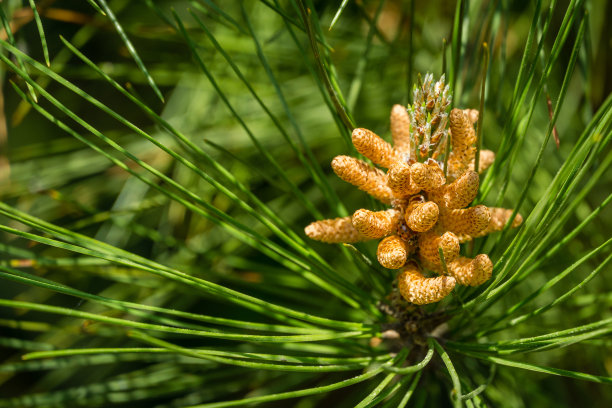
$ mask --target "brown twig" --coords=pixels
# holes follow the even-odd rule
[[[40,15],[40,16],[48,19],[82,25],[89,24],[93,21],[93,16],[71,10],[59,8],[53,8],[49,7],[51,2],[43,2],[36,7]],[[33,20],[34,16],[33,10],[29,7],[23,7],[14,12],[9,23],[12,33],[16,33],[24,26]],[[7,40],[8,36],[3,27],[0,31],[0,39]]]

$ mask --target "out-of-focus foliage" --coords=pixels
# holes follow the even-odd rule
[[[141,407],[225,406],[268,401],[267,406],[325,407],[382,406],[600,406],[612,401],[611,306],[612,153],[611,38],[605,21],[612,8],[606,1],[430,1],[241,1],[15,0],[2,2],[0,136],[0,406],[94,406]],[[328,164],[336,154],[356,155],[350,142],[350,127],[365,127],[389,138],[388,112],[394,103],[411,103],[412,87],[420,73],[445,74],[454,88],[454,107],[480,108],[484,41],[490,50],[484,100],[483,147],[497,152],[496,163],[483,179],[477,202],[518,209],[526,220],[522,228],[483,238],[465,251],[490,254],[495,266],[492,281],[476,289],[458,289],[446,302],[409,311],[416,322],[435,318],[444,324],[418,338],[379,341],[382,332],[397,323],[384,313],[395,272],[376,266],[375,243],[347,247],[317,243],[304,237],[303,227],[313,220],[349,215],[358,208],[376,208],[366,195],[335,177]]]

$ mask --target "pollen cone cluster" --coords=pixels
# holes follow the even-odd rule
[[[341,179],[354,185],[390,207],[383,211],[358,210],[350,217],[312,222],[304,231],[310,238],[328,243],[350,243],[380,238],[376,257],[381,265],[390,269],[403,269],[398,276],[398,287],[401,294],[409,303],[420,304],[438,302],[449,294],[456,284],[474,286],[484,283],[492,276],[493,264],[485,253],[470,259],[460,255],[460,243],[502,230],[512,215],[512,210],[487,207],[483,205],[469,206],[479,191],[479,174],[474,171],[476,135],[474,125],[478,118],[478,111],[454,109],[447,115],[446,110],[450,102],[448,87],[444,85],[444,77],[434,84],[430,73],[414,90],[413,104],[406,109],[398,104],[392,108],[390,120],[393,146],[368,129],[353,130],[352,141],[357,151],[374,163],[377,167],[350,156],[338,156],[332,160],[332,168]],[[487,150],[480,150],[479,172],[484,171],[494,160],[494,153]],[[515,227],[521,224],[522,218],[518,213],[510,226]],[[445,151],[446,141],[450,137],[451,153]],[[436,272],[439,276],[428,277],[424,271]],[[444,173],[444,159],[447,154],[448,171]]]

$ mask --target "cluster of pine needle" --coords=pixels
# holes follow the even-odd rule
[[[612,260],[612,98],[610,90],[609,3],[596,0],[512,2],[441,1],[195,0],[134,1],[124,0],[2,0],[0,8],[0,408],[215,408],[236,406],[336,408],[611,406]]]

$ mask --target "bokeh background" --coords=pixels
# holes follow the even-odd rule
[[[335,155],[353,153],[348,134],[319,76],[296,2],[286,1],[107,1],[150,76],[145,75],[112,21],[84,1],[46,0],[36,2],[52,69],[168,147],[181,148],[176,140],[135,103],[129,100],[66,48],[62,36],[145,105],[203,149],[302,237],[302,228],[316,218],[330,218],[377,205],[361,192],[335,177],[328,164]],[[0,199],[22,211],[125,250],[274,303],[346,320],[364,319],[358,312],[340,307],[338,299],[324,295],[282,261],[238,239],[225,226],[196,214],[146,185],[40,115],[12,89],[11,82],[27,93],[24,79],[0,63]],[[478,109],[483,68],[483,41],[489,44],[490,56],[484,103],[483,147],[496,151],[500,146],[536,5],[529,1],[466,1],[459,60],[451,55],[455,2],[387,1],[349,1],[330,30],[341,2],[315,1],[311,10],[321,27],[323,59],[354,123],[389,138],[388,115],[393,103],[410,104],[417,75],[455,73],[455,106]],[[183,406],[264,394],[341,377],[335,372],[322,377],[210,365],[202,367],[183,356],[148,356],[149,360],[125,358],[121,360],[21,363],[21,356],[29,351],[90,347],[119,347],[133,343],[119,327],[12,308],[1,308],[0,323],[0,406]],[[67,250],[49,247],[3,232],[0,236],[0,262],[90,293],[194,312],[210,310],[215,316],[260,321],[262,316],[143,272],[75,256]],[[607,25],[612,5],[604,0],[578,2],[556,1],[541,57],[530,51],[539,75],[568,7],[581,7],[588,13],[585,34],[556,125],[560,146],[551,139],[520,212],[528,216],[612,89],[612,37]],[[31,77],[91,126],[228,216],[283,246],[283,242],[251,218],[235,203],[137,133],[40,72],[30,68]],[[612,398],[609,386],[500,367],[483,403],[492,406],[605,406]],[[575,24],[528,121],[529,97],[516,133],[527,132],[517,157],[484,199],[485,203],[512,208],[525,185],[550,121],[546,95],[555,105],[578,32]],[[612,285],[609,266],[566,303],[515,329],[514,335],[525,337],[610,317]],[[493,309],[500,313],[610,237],[612,210],[604,207],[597,218]],[[529,362],[612,377],[611,341],[606,333],[586,346],[572,346],[529,355]],[[0,2],[18,49],[41,63],[45,61],[40,32],[28,1]],[[123,314],[46,290],[2,279],[0,298],[40,303],[116,316]],[[596,175],[596,186],[584,196],[558,236],[565,236],[590,215],[612,192],[612,171]],[[415,400],[423,406],[449,404],[444,367],[439,361],[427,375],[427,383]],[[365,390],[349,390],[278,402],[274,406],[353,406]],[[341,276],[354,277],[354,265],[347,265],[345,248],[308,242]],[[579,272],[539,299],[544,303],[577,284],[610,254],[609,248],[580,266]],[[323,190],[303,164],[303,159],[317,164],[336,197]],[[184,25],[205,68],[194,59],[191,47],[176,27],[173,12]],[[182,341],[185,347],[224,347],[224,341],[191,339]],[[39,104],[62,121],[71,122],[57,106],[40,97]],[[499,258],[508,241],[483,244]],[[111,150],[77,124],[76,131],[106,151]],[[375,259],[375,243],[357,246],[368,259]],[[608,167],[610,147],[604,146],[595,162]],[[220,170],[203,162],[205,170],[217,178]],[[481,369],[475,361],[465,361],[465,371]],[[541,13],[547,17],[549,2],[543,1]],[[391,273],[378,270],[390,286]],[[16,222],[3,217],[2,223],[17,228]],[[274,158],[282,174],[264,155]],[[241,73],[239,78],[224,53]],[[145,173],[126,159],[136,172]],[[205,24],[208,36],[195,17]],[[5,29],[0,38],[9,40]]]

